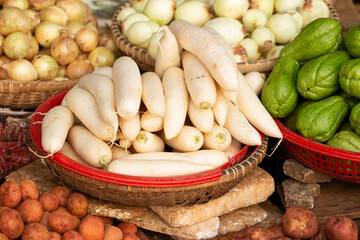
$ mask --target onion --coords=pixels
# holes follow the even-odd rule
[[[90,19],[86,22],[85,27],[90,27],[90,26],[95,28],[96,30],[98,26],[98,24],[97,20],[95,16],[92,15],[88,18]]]
[[[32,60],[37,54],[38,56],[39,50],[39,45],[35,37],[33,36],[27,36],[30,37],[30,50],[29,50],[24,58],[28,60]]]
[[[244,26],[237,20],[233,18],[225,17],[219,17],[211,19],[204,25],[210,27],[217,31],[219,34],[223,36],[227,43],[231,46],[237,45],[241,40],[243,40],[247,32]]]
[[[149,41],[148,48],[147,50],[151,58],[155,60],[156,58],[157,53],[158,49],[159,42],[163,35],[164,35],[164,31],[162,30],[159,32],[154,32]]]
[[[28,0],[29,4],[29,8],[30,8],[36,11],[40,11],[42,8],[54,5],[56,0]]]
[[[34,35],[40,46],[45,47],[47,48],[51,46],[53,42],[61,36],[61,32],[65,28],[60,25],[56,23],[46,21],[41,23],[35,28]]]
[[[151,21],[139,21],[141,22],[136,22],[131,25],[127,32],[127,37],[129,41],[129,42],[142,48],[147,49],[149,40],[151,38],[152,34],[158,30],[160,26],[155,22]],[[158,25],[157,26],[152,26],[154,22],[154,24]]]
[[[300,31],[302,29],[303,25],[303,19],[300,13],[301,12],[299,12],[295,10],[287,10],[280,13],[286,13],[291,15],[295,21],[295,22],[297,26],[298,31]]]
[[[239,43],[239,45],[233,48],[234,56],[238,63],[239,62],[247,62],[254,61],[258,60],[261,55],[258,44],[254,40],[250,38],[246,38]]]
[[[5,80],[9,79],[8,73],[7,72],[4,68],[0,67],[0,80]]]
[[[285,12],[286,13],[277,13],[271,16],[268,21],[266,25],[267,29],[268,28],[274,33],[275,37],[275,42],[281,44],[285,44],[289,42],[297,32],[298,28],[294,19],[291,15]]]
[[[138,12],[142,12],[145,6],[148,1],[149,0],[134,0],[132,3],[131,7],[135,9]]]
[[[96,70],[102,67],[108,66],[112,67],[115,60],[115,56],[112,51],[104,47],[100,47],[102,46],[96,48],[89,54],[88,58],[93,69]]]
[[[122,33],[126,36],[126,33],[130,26],[134,23],[140,21],[150,21],[150,19],[144,14],[136,12],[129,15],[122,21],[121,25],[121,29]]]
[[[86,26],[82,23],[74,21],[75,22],[70,22],[67,26],[67,31],[70,38],[74,39],[78,31],[85,27]]]
[[[83,23],[84,25],[87,21],[87,10],[85,4],[80,0],[59,0],[56,2],[56,6],[57,6],[64,10],[69,19],[69,22],[77,21]]]
[[[2,67],[6,70],[8,74],[10,79],[18,81],[32,81],[37,80],[38,76],[37,72],[31,62],[25,59],[17,59],[19,60],[14,60],[7,64],[2,65]]]
[[[214,10],[216,16],[221,17],[227,17],[234,18],[240,20],[241,18],[249,8],[249,0],[214,0],[213,6],[213,10]]]
[[[78,46],[75,41],[67,36],[61,36],[61,37],[55,40],[51,46],[50,51],[51,51],[51,55],[59,64],[64,65],[68,64],[75,60],[78,56],[79,52],[79,50]]]
[[[329,9],[327,5],[324,1],[316,0],[317,1],[310,0],[306,0],[303,7],[301,11],[301,14],[303,18],[303,27],[314,20],[318,19],[319,18],[328,18],[330,15]]]
[[[251,35],[251,38],[259,45],[259,49],[261,53],[267,52],[269,50],[275,45],[275,36],[273,32],[266,27],[259,27],[254,29]]]
[[[133,13],[137,12],[134,8],[130,7],[126,7],[122,9],[121,9],[116,17],[116,20],[119,25],[121,25],[120,22],[122,21],[128,16]]]
[[[29,5],[28,0],[5,0],[3,3],[3,8],[5,8],[11,6],[20,8],[22,10],[28,9]]]
[[[244,26],[250,34],[252,32],[254,28],[258,27],[262,27],[265,26],[268,19],[267,15],[262,10],[258,9],[249,9],[244,15],[242,18],[242,22]]]
[[[93,69],[88,60],[75,60],[66,67],[66,77],[70,79],[79,79],[83,76],[92,72],[93,70]]]
[[[66,66],[59,66],[58,74],[57,74],[56,78],[61,79],[61,78],[65,78],[66,76]]]
[[[31,42],[30,39],[25,33],[21,32],[14,32],[7,36],[4,41],[3,46],[4,53],[10,58],[13,59],[20,59],[24,58],[30,49]]]
[[[4,36],[0,35],[0,55],[4,54],[3,53],[3,48],[4,38],[5,40]]]
[[[25,14],[29,17],[30,21],[29,23],[31,27],[30,31],[33,32],[37,25],[41,23],[41,19],[40,18],[39,13],[31,9],[27,9],[23,11],[25,12]]]
[[[38,55],[47,55],[51,56],[51,53],[50,48],[41,48],[39,51]]]
[[[88,60],[88,57],[89,53],[87,52],[82,52],[78,55],[77,60]]]
[[[269,50],[269,51],[266,55],[266,59],[271,59],[279,57],[281,51],[284,46],[282,45],[277,45],[279,46],[275,46]]]
[[[16,7],[7,7],[0,10],[0,34],[4,36],[6,36],[14,32],[18,32],[18,31],[26,33],[31,30],[32,26],[31,25],[31,19],[26,15],[24,11]]]
[[[81,51],[85,52],[89,52],[96,48],[98,44],[99,36],[98,38],[98,33],[92,29],[88,28],[84,28],[79,31],[78,32],[75,37],[75,41]]]
[[[7,72],[3,67],[4,65],[9,64],[12,60],[5,55],[1,55],[0,58],[0,79],[3,80],[9,79],[9,77]]]
[[[275,2],[274,7],[276,12],[280,12],[288,10],[295,10],[300,11],[302,8],[304,4],[304,0],[290,0],[292,1],[286,0],[275,0]]]
[[[60,8],[56,6],[50,6],[43,8],[40,12],[40,17],[41,21],[48,21],[56,23],[64,26],[66,25],[68,21],[68,17],[65,12]]]
[[[203,26],[206,22],[210,20],[211,16],[210,12],[210,8],[206,3],[196,0],[189,0],[184,2],[177,7],[175,11],[174,18],[177,19],[182,19],[187,21],[195,25],[199,26]]]
[[[266,14],[269,19],[270,17],[273,13],[274,8],[274,4],[273,0],[250,0],[250,8],[254,8],[262,10]],[[288,0],[291,1],[293,0]]]
[[[114,52],[120,51],[119,50],[111,34],[105,34],[107,33],[103,34],[102,34],[99,40],[98,46],[103,46],[109,49]]]
[[[32,63],[38,74],[38,79],[43,80],[51,80],[57,76],[59,69],[58,63],[56,61],[53,57],[46,55],[36,55],[32,61]]]
[[[173,18],[176,6],[175,0],[148,0],[144,8],[143,13],[148,16],[150,20],[157,22],[160,26],[170,23]]]

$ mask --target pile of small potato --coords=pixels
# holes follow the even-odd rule
[[[138,229],[136,225],[126,222],[115,222],[113,218],[95,216],[87,214],[88,206],[88,200],[86,196],[77,192],[71,192],[66,186],[56,186],[49,192],[39,192],[37,185],[32,179],[24,180],[19,183],[12,181],[6,181],[0,187],[0,240],[16,239],[27,240],[123,240],[141,240],[138,236]]]

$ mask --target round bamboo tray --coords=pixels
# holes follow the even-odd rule
[[[119,5],[117,9],[114,13],[111,21],[111,25],[110,29],[117,47],[126,55],[132,57],[138,65],[143,71],[154,71],[155,61],[151,57],[146,50],[132,44],[128,41],[125,35],[123,35],[116,20],[117,16],[122,9],[126,7],[131,6],[133,0],[126,0]],[[267,59],[250,62],[237,63],[237,66],[240,72],[244,74],[250,72],[254,71],[261,72],[268,72],[272,70],[278,58],[272,59]],[[333,6],[327,1],[325,1],[329,7],[330,13],[330,17],[338,21],[340,20],[337,12]]]
[[[211,199],[217,198],[223,195],[238,184],[240,180],[255,168],[262,160],[265,156],[268,144],[269,138],[262,135],[262,144],[259,146],[243,146],[243,149],[231,159],[231,163],[213,170],[205,172],[183,176],[171,177],[140,177],[117,174],[88,166],[75,161],[58,152],[44,160],[56,177],[65,184],[70,186],[86,194],[103,200],[130,205],[188,205],[207,202]],[[41,124],[44,114],[36,114],[39,113],[46,113],[52,108],[60,104],[67,91],[63,91],[50,98],[40,105],[35,112],[32,118],[30,126],[31,136],[41,155],[46,156],[49,154],[42,148],[41,141]]]

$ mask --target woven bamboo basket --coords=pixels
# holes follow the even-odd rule
[[[116,20],[117,16],[122,9],[126,7],[131,6],[133,0],[127,0],[120,4],[117,9],[114,13],[111,21],[111,25],[110,29],[117,47],[126,55],[132,57],[142,70],[147,71],[154,71],[155,61],[151,57],[146,50],[132,44],[128,41],[125,35],[123,35]],[[250,62],[237,63],[237,66],[240,72],[244,74],[250,72],[254,71],[261,72],[268,72],[272,70],[278,58],[272,59],[267,59]],[[333,6],[327,0],[326,2],[329,8],[330,13],[330,17],[338,21],[340,20],[337,12]]]
[[[265,156],[267,150],[269,138],[263,135],[261,146],[244,146],[242,150],[231,159],[235,159],[234,164],[205,172],[197,174],[183,176],[154,178],[155,177],[139,177],[117,174],[94,168],[77,162],[58,152],[44,160],[57,178],[65,184],[70,186],[86,194],[103,200],[130,205],[188,205],[207,202],[211,199],[217,198],[223,195],[240,182],[240,180],[255,168],[262,160]],[[60,104],[67,91],[63,91],[47,100],[38,107],[33,116],[30,125],[31,136],[41,155],[45,156],[49,154],[41,147],[41,122],[44,115],[35,113],[45,113],[54,107]]]

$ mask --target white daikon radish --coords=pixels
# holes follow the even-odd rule
[[[184,77],[184,73],[182,69],[175,67],[171,67],[165,71],[162,79],[162,83],[164,92],[165,100],[165,108],[164,127],[165,139],[171,139],[178,135],[184,125],[187,114],[189,98],[189,95],[186,86]]]
[[[189,118],[193,125],[203,133],[207,132],[211,132],[214,124],[214,115],[212,109],[201,109],[195,105],[191,98],[189,101],[188,114]]]
[[[113,145],[110,147],[112,154],[112,159],[119,159],[125,156],[127,156],[131,154],[131,152],[127,149],[125,149],[115,145]]]
[[[282,139],[283,136],[280,130],[274,120],[266,109],[263,105],[258,97],[248,84],[243,75],[239,71],[239,86],[237,102],[238,100],[238,106],[240,110],[246,117],[251,124],[260,131],[266,135],[272,137]]]
[[[59,152],[71,159],[80,163],[87,165],[87,163],[77,154],[68,141],[65,141],[63,146]]]
[[[189,51],[200,59],[212,75],[217,83],[225,89],[232,91],[236,91],[238,87],[237,76],[237,69],[233,58],[230,57],[226,49],[217,39],[212,33],[202,28],[189,23],[184,20],[174,20],[169,25],[170,29],[175,36],[178,42],[184,49]]]
[[[153,133],[142,130],[141,130],[136,138],[134,139],[133,143],[133,147],[137,153],[160,152],[165,150],[165,145],[162,139],[157,135]]]
[[[114,138],[118,129],[118,116],[116,112],[115,105],[115,92],[114,83],[112,79],[102,74],[98,73],[92,73],[82,76],[78,83],[79,87],[86,90],[92,94],[95,98],[100,114],[104,120],[111,124],[113,128],[114,132]]]
[[[182,57],[182,64],[183,66],[186,85],[189,92],[191,98],[196,106],[201,109],[209,109],[215,104],[216,100],[216,86],[215,82],[213,78],[202,62],[194,55],[188,51],[184,51]]]
[[[232,138],[231,135],[228,130],[223,127],[218,126],[214,125],[211,132],[207,133],[204,133],[204,140],[203,149],[214,149],[224,151],[230,147]]]
[[[74,125],[69,131],[67,139],[75,151],[80,157],[82,159],[89,165],[97,168],[101,168],[105,165],[109,164],[112,159],[112,154],[109,146],[105,142],[98,138],[93,134],[86,128],[78,125]]]
[[[223,88],[221,88],[221,89],[223,96],[231,102],[236,106],[237,106],[237,99],[238,91],[230,91]]]
[[[131,118],[135,116],[138,112],[140,107],[142,91],[142,87],[141,76],[139,68],[136,62],[131,58],[126,56],[122,56],[115,61],[113,65],[113,79],[115,87],[116,105],[116,109],[119,116],[123,118]]]
[[[260,94],[264,84],[265,84],[265,80],[261,73],[259,72],[257,72],[253,71],[255,72],[250,72],[244,75],[244,77],[247,82],[253,91],[258,95]]]
[[[257,130],[251,125],[244,115],[235,105],[230,102],[228,102],[228,109],[227,118],[225,123],[224,126],[230,133],[234,138],[244,144],[252,146],[255,145],[260,145],[261,143],[261,137]]]
[[[130,118],[126,118],[126,119],[119,117],[119,126],[121,130],[123,137],[128,140],[133,141],[139,133],[141,128],[140,125],[140,116],[138,112],[134,117]]]
[[[82,124],[84,124],[96,137],[102,140],[111,141],[113,140],[115,136],[113,128],[111,124],[105,121],[101,115],[97,105],[95,97],[87,91],[81,88],[72,88],[65,96],[65,100],[67,105],[72,112],[78,117]]]
[[[45,151],[52,155],[56,152],[60,151],[63,146],[67,136],[69,129],[73,126],[74,122],[74,117],[73,113],[69,109],[69,108],[65,106],[60,105],[54,107],[47,112],[44,117],[42,121],[41,130],[41,145]]]
[[[237,154],[238,153],[239,153],[242,148],[242,144],[234,138],[232,136],[231,144],[228,149],[224,150],[224,151],[229,157],[230,158]]]
[[[177,39],[175,37],[173,33],[169,30],[168,26],[163,26],[158,30],[160,31],[164,31],[164,33],[159,42],[159,44],[156,56],[155,63],[155,73],[159,75],[162,79],[163,73],[164,75],[165,70],[171,67],[180,67],[180,56]]]
[[[165,99],[162,85],[160,77],[155,73],[153,72],[146,72],[141,75],[142,85],[142,100],[146,107],[149,112],[154,116],[161,117],[163,118],[165,114]]]
[[[122,148],[127,150],[128,149],[132,146],[132,141],[128,140],[130,139],[125,138],[123,134],[121,132],[119,140],[119,146]]]
[[[202,147],[204,139],[203,138],[203,134],[196,128],[192,126],[190,126],[184,125],[178,135],[171,139],[166,139],[163,131],[159,132],[159,136],[163,139],[164,143],[169,146],[175,151],[182,152],[191,152],[199,150]]]
[[[214,117],[218,125],[222,127],[225,123],[227,115],[228,109],[228,99],[225,98],[219,86],[217,84],[217,97],[215,105],[212,108],[214,115]]]
[[[156,132],[159,131],[163,129],[163,125],[164,119],[161,117],[159,117],[151,115],[149,111],[146,111],[146,112],[142,114],[140,120],[140,127],[146,131],[152,132]]]
[[[102,67],[92,72],[93,73],[98,73],[103,74],[111,79],[113,78],[112,75],[113,70],[112,67],[108,66],[103,66],[105,67]]]

